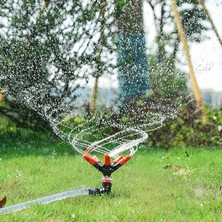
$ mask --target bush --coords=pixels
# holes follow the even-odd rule
[[[148,145],[154,147],[162,147],[166,148],[177,147],[217,147],[222,146],[222,109],[215,110],[205,109],[204,113],[203,115],[197,110],[193,104],[188,105],[183,107],[180,111],[177,118],[173,120],[170,120],[164,123],[162,128],[149,133]]]
[[[7,100],[4,102],[0,102],[0,128],[8,129],[11,128],[14,130],[17,128],[27,129],[30,130],[42,132],[43,131],[50,131],[50,127],[48,122],[45,120],[43,118],[38,112],[31,109],[22,104],[12,100]]]

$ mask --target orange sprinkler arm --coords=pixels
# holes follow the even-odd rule
[[[89,154],[84,154],[83,157],[86,161],[92,165],[96,165],[94,164],[98,162],[93,158],[88,155]]]
[[[131,159],[131,155],[129,155],[119,161],[120,165],[122,166]]]
[[[104,165],[109,166],[111,165],[111,159],[109,155],[107,154],[105,154],[104,157]]]
[[[123,156],[119,156],[118,158],[114,160],[114,163],[118,163],[122,158],[123,160]]]
[[[104,155],[104,164],[102,164],[100,160],[95,156],[92,157],[88,154],[84,154],[83,157],[88,163],[92,165],[97,169],[105,176],[110,176],[112,173],[125,164],[131,159],[131,155],[124,157],[121,156],[116,159],[115,159],[113,163],[111,163],[111,159],[109,155],[107,154]]]

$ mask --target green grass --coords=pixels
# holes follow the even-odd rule
[[[220,149],[173,149],[168,151],[159,149],[155,149],[141,148],[126,165],[112,175],[113,183],[112,194],[107,196],[83,196],[70,198],[45,205],[37,205],[25,210],[5,215],[0,215],[0,221],[5,222],[22,221],[54,221],[58,222],[69,221],[143,221],[220,221],[222,217],[222,166],[221,168],[222,157]],[[70,147],[64,143],[58,140],[37,136],[28,137],[23,135],[23,137],[17,139],[9,137],[7,141],[0,140],[0,198],[6,195],[8,199],[8,206],[41,197],[72,189],[77,189],[85,187],[99,187],[102,175],[85,161],[84,161],[80,155],[74,153]],[[187,175],[175,175],[174,169],[164,169],[163,167],[170,164],[173,165],[178,165],[187,170]],[[185,153],[187,150],[189,158]]]

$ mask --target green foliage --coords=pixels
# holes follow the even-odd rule
[[[120,16],[123,10],[124,6],[128,4],[130,1],[131,0],[116,0],[115,3],[115,13],[117,17]]]
[[[100,15],[100,6],[98,1],[88,2],[86,6],[82,1],[68,1],[56,2],[50,1],[48,8],[40,15],[42,8],[42,1],[35,0],[18,2],[9,0],[4,4],[0,3],[0,13],[3,13],[5,23],[0,20],[0,25],[3,33],[0,38],[0,64],[1,68],[0,72],[1,88],[5,90],[7,96],[12,96],[9,98],[19,101],[15,104],[19,107],[22,104],[28,106],[44,117],[49,114],[54,117],[58,117],[61,112],[70,109],[75,110],[74,103],[78,94],[79,83],[87,82],[91,76],[100,76],[106,73],[112,73],[112,62],[107,62],[108,55],[110,55],[114,45],[112,41],[112,29],[114,21],[108,21],[110,14],[103,18]],[[102,24],[106,27],[106,33],[100,43],[97,37],[100,33]]]
[[[182,9],[183,7],[186,9],[180,10],[181,21],[184,27],[186,37],[187,37],[189,41],[195,42],[199,42],[203,40],[206,36],[204,32],[209,30],[207,17],[198,0],[185,0],[187,1],[181,0],[177,0],[177,5]],[[183,6],[187,3],[186,7]]]
[[[185,74],[178,70],[175,66],[175,61],[173,57],[166,57],[165,60],[160,63],[158,61],[157,57],[154,55],[150,55],[149,58],[149,65],[150,71],[149,76],[150,88],[155,97],[161,98],[170,97],[178,97],[178,96],[186,94],[188,92],[187,85],[187,79]]]
[[[192,105],[188,105],[188,107],[183,107],[178,114],[177,118],[173,120],[170,120],[164,123],[163,127],[154,132],[150,132],[149,135],[148,143],[150,146],[170,148],[177,147],[222,147],[222,138],[221,140],[222,132],[222,110],[214,110],[206,109],[204,115],[197,111]]]
[[[153,52],[149,59],[150,71],[150,76],[151,88],[157,91],[161,91],[161,94],[165,94],[174,95],[179,94],[185,90],[186,86],[186,78],[183,71],[181,71],[181,65],[183,66],[181,60],[182,59],[178,57],[179,45],[180,44],[179,37],[174,20],[172,9],[169,1],[157,0],[159,1],[146,0],[152,10],[157,33],[156,38],[156,43],[149,47],[153,48]],[[177,4],[180,11],[180,18],[183,25],[186,37],[189,42],[198,42],[202,41],[207,38],[206,34],[209,29],[207,18],[201,6],[198,1],[194,0],[188,0],[182,1],[178,0]],[[177,66],[178,63],[180,66]]]
[[[43,131],[47,132],[51,131],[50,128],[49,123],[45,120],[37,113],[33,110],[28,107],[21,104],[17,104],[16,101],[11,102],[11,101],[6,102],[8,103],[0,103],[0,126],[1,130],[0,134],[6,134],[8,130],[15,133],[19,131],[21,131],[25,129],[27,130],[31,130],[39,132]]]
[[[165,55],[173,55],[174,59],[178,50],[179,40],[178,33],[175,25],[174,25],[174,19],[171,6],[169,1],[165,1],[161,0],[157,1],[147,0],[147,2],[150,6],[153,11],[154,19],[157,32],[156,42],[158,46],[158,50],[157,54],[159,55],[159,61],[164,58]],[[177,4],[180,10],[181,21],[184,27],[185,34],[190,42],[200,42],[206,38],[206,33],[209,29],[207,18],[201,6],[198,1],[194,0],[181,0],[183,1],[178,0]],[[169,25],[173,27],[169,30]]]

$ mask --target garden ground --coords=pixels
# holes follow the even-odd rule
[[[112,175],[113,183],[112,194],[105,196],[82,196],[70,198],[45,205],[37,205],[25,210],[0,216],[0,221],[4,222],[21,221],[57,221],[61,222],[66,221],[167,221],[221,221],[222,217],[222,149],[193,149],[172,149],[168,150],[148,148],[143,144],[139,150],[128,163]],[[0,198],[6,195],[8,199],[7,206],[27,201],[72,189],[77,189],[85,187],[99,187],[102,175],[85,161],[80,155],[72,151],[70,146],[58,140],[42,137],[28,136],[23,139],[4,138],[0,140]]]

